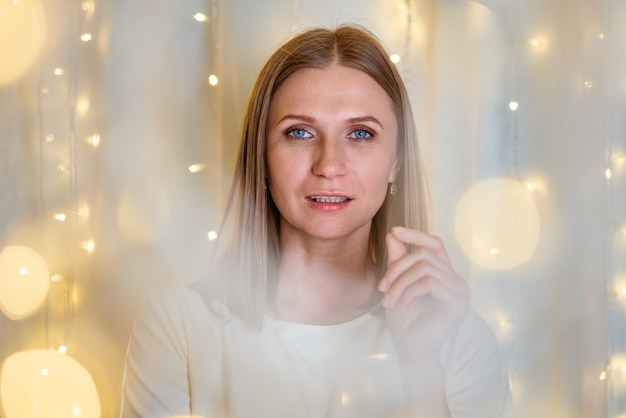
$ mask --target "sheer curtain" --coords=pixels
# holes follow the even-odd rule
[[[67,1],[5,0],[0,7],[0,69],[0,248],[0,359],[9,371],[16,354],[44,350],[70,358],[87,371],[99,402],[91,409],[106,417],[115,413],[126,343],[133,315],[144,297],[157,286],[173,280],[190,280],[202,274],[223,206],[247,95],[264,59],[291,33],[313,25],[361,24],[373,30],[394,55],[410,93],[430,178],[435,233],[443,238],[457,270],[471,282],[473,307],[493,326],[507,360],[515,407],[520,417],[626,417],[626,55],[626,3],[619,0],[348,1],[316,0]],[[4,372],[0,390],[6,415],[11,376]],[[17,281],[22,276],[30,277],[42,260],[47,269],[38,270],[46,283]],[[24,266],[7,261],[21,258]],[[47,355],[38,360],[46,368]]]

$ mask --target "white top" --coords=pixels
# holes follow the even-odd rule
[[[186,416],[209,418],[345,418],[389,418],[401,416],[403,402],[400,375],[395,352],[382,315],[369,313],[347,322],[330,326],[310,325],[281,321],[267,316],[260,332],[251,329],[236,317],[223,318],[208,307],[199,293],[186,287],[175,287],[150,299],[134,323],[126,359],[121,416],[151,418]],[[452,416],[456,418],[513,417],[507,374],[496,339],[488,325],[476,313],[471,313],[454,336],[443,347],[440,355],[445,371],[446,393]]]

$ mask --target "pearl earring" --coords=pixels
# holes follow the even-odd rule
[[[389,192],[390,195],[395,196],[397,193],[397,186],[395,180],[390,183]]]

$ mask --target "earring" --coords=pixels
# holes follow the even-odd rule
[[[397,193],[397,186],[395,180],[390,183],[389,192],[390,195],[395,196]]]

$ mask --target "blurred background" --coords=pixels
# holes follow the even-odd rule
[[[380,37],[403,76],[409,90],[429,172],[434,218],[433,231],[444,239],[456,269],[471,282],[473,307],[492,325],[507,361],[515,409],[520,418],[626,417],[626,53],[626,2],[622,0],[229,0],[0,0],[0,364],[1,417],[115,417],[123,369],[124,355],[132,319],[145,296],[164,283],[193,280],[205,271],[207,254],[219,225],[248,91],[266,58],[286,37],[307,27],[352,22],[366,26]]]

